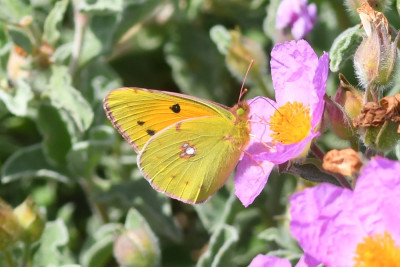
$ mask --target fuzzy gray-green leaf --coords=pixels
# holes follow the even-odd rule
[[[49,14],[45,21],[44,28],[43,38],[47,43],[53,47],[55,46],[61,35],[59,27],[60,23],[61,23],[68,5],[69,1],[70,0],[61,0],[56,3],[54,7]]]
[[[330,64],[330,70],[333,72],[337,72],[345,61],[351,58],[354,54],[357,48],[362,40],[362,30],[359,29],[359,25],[350,28],[340,34],[335,40],[329,52]]]

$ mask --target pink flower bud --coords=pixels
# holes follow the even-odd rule
[[[123,266],[148,267],[155,266],[159,263],[160,257],[160,253],[155,236],[145,227],[140,228],[142,229],[132,230],[125,230],[122,234],[118,236],[114,243],[114,256],[119,264]]]

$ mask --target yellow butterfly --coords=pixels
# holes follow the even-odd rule
[[[165,193],[171,197],[190,204],[201,203],[210,198],[227,180],[236,166],[245,147],[249,141],[249,130],[248,120],[249,106],[244,100],[231,108],[206,100],[186,95],[170,92],[136,88],[120,88],[109,93],[104,101],[104,108],[107,116],[118,131],[129,143],[138,154],[138,165],[143,175],[157,191]]]

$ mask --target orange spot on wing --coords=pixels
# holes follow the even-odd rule
[[[175,127],[176,127],[176,131],[179,132],[181,131],[181,124],[183,123],[179,122],[178,122]]]

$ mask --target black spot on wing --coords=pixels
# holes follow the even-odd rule
[[[137,123],[137,124],[141,126],[144,125],[145,122],[143,121],[138,120]]]
[[[150,129],[146,130],[147,134],[151,136],[152,136],[156,133],[154,132],[156,131]]]
[[[179,113],[181,109],[180,110],[180,105],[179,104],[175,104],[170,107],[170,109],[175,113]]]

